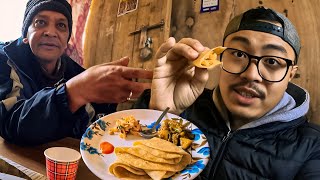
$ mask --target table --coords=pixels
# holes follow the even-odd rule
[[[35,146],[27,146],[27,147],[11,144],[7,142],[2,138],[0,136],[0,155],[1,155],[25,167],[42,174],[46,176],[45,158],[44,154],[44,150],[50,147],[60,146],[63,147],[68,147],[79,151],[79,147],[80,141],[79,139],[67,138],[41,145]],[[89,179],[91,180],[100,179],[90,171],[85,164],[81,158],[79,165],[77,175],[77,180],[87,180]]]

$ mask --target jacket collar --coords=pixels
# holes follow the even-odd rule
[[[40,65],[36,60],[30,48],[30,46],[22,42],[22,38],[20,38],[16,40],[4,47],[4,51],[9,59],[9,61],[15,65],[15,69],[16,68],[22,72],[29,77],[32,77],[34,72],[32,71],[35,69],[39,69],[40,71]],[[34,67],[35,68],[30,68],[30,67]]]

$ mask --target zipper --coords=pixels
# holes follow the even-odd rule
[[[226,135],[222,138],[222,143],[218,153],[216,157],[217,157],[217,158],[214,164],[213,163],[213,168],[211,168],[211,170],[209,174],[209,176],[210,180],[212,176],[212,180],[216,172],[217,168],[221,161],[228,141],[232,136],[235,132],[232,132],[230,128]]]
[[[227,134],[227,135],[224,136],[222,140],[222,144],[223,143],[228,140],[231,134],[232,134],[230,129]]]

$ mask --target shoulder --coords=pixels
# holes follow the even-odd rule
[[[2,48],[4,47],[1,45],[0,46],[0,66],[2,70],[4,66],[7,66],[8,57],[7,56]]]
[[[5,46],[10,42],[4,42],[0,41],[0,52],[4,47]]]
[[[0,50],[0,70],[1,68],[0,73],[0,84],[4,85],[2,84],[6,82],[10,79],[10,74],[12,70],[12,66],[11,68],[8,64],[9,60],[7,56]],[[0,91],[1,93],[1,89]]]
[[[289,129],[286,134],[287,139],[295,141],[300,147],[304,147],[307,149],[311,150],[311,149],[315,150],[316,149],[320,149],[320,126],[316,124],[305,121],[305,122],[301,124],[296,127],[292,127],[290,131]]]
[[[0,40],[0,58],[3,59],[5,57],[4,48],[6,45],[6,43],[5,42],[1,42]]]
[[[299,134],[303,136],[303,137],[310,138],[315,138],[320,140],[320,126],[317,124],[312,123],[308,122],[305,123],[300,126],[299,126],[298,130]],[[320,141],[319,142],[320,144]]]
[[[320,150],[319,152],[320,146],[320,127],[319,125],[307,122],[297,128],[297,130],[298,138],[295,140],[300,149],[303,149],[304,155],[306,158],[310,160],[315,159],[319,159],[320,155]]]

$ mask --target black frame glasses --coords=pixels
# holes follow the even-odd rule
[[[233,74],[240,74],[246,71],[250,65],[253,58],[254,59],[257,61],[256,66],[259,74],[261,78],[269,82],[279,82],[283,80],[287,74],[289,69],[289,67],[294,65],[292,60],[276,56],[256,56],[252,55],[240,50],[232,48],[227,48],[222,52],[220,56],[220,60],[222,63],[222,69],[227,72]],[[279,80],[270,80],[265,78],[261,73],[261,69],[259,68],[259,64],[262,58],[263,59],[267,59],[265,58],[270,59],[274,58],[284,60],[286,63],[286,69],[285,73],[281,79]],[[229,52],[227,51],[233,51],[237,53],[241,53],[245,55],[247,57],[248,61],[247,65],[239,72],[232,72],[229,70],[225,68],[223,61],[223,56],[225,52]]]

